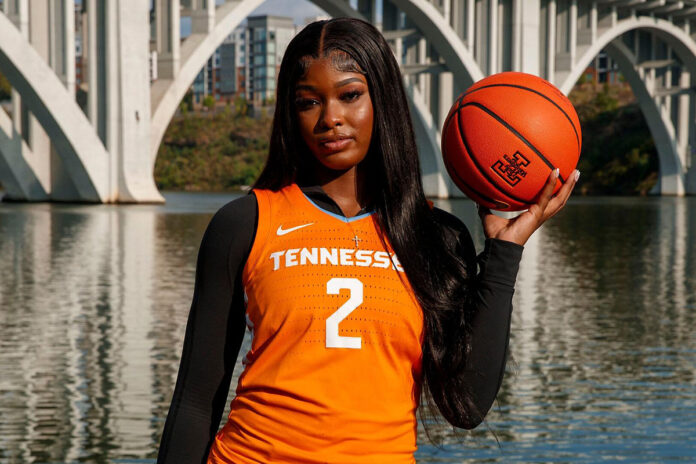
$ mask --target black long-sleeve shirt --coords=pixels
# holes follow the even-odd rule
[[[224,409],[234,367],[243,338],[246,325],[241,275],[254,240],[258,213],[255,195],[248,195],[227,203],[214,215],[203,237],[198,256],[194,293],[188,320],[176,386],[160,444],[158,463],[205,463]],[[477,275],[473,289],[475,305],[470,322],[472,326],[471,351],[467,361],[467,383],[478,411],[489,411],[500,386],[506,361],[514,285],[523,247],[510,242],[491,239],[486,240],[484,251],[477,257],[472,239],[465,225],[451,214],[435,208],[438,218],[445,227],[448,240],[464,259],[469,275]],[[343,216],[340,207],[319,187],[302,187],[303,192],[321,208]]]

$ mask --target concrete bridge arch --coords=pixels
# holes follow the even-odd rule
[[[44,128],[51,133],[53,144],[61,155],[80,197],[88,201],[100,201],[108,196],[108,180],[105,176],[108,159],[107,153],[84,114],[75,103],[59,78],[10,20],[0,13],[0,68],[13,87],[22,97],[22,101],[32,112]],[[31,190],[35,195],[44,196],[46,188],[26,161],[20,157],[7,157],[18,152],[6,150],[8,146],[14,144],[26,151],[30,150],[6,114],[0,110],[0,146],[4,146],[0,159],[8,171],[14,171],[5,178],[5,183],[11,182],[10,188],[22,189],[21,182],[12,183],[21,176],[28,177]]]
[[[673,51],[681,58],[682,63],[691,73],[696,75],[696,42],[682,29],[670,22],[659,18],[641,17],[622,19],[613,27],[604,31],[596,40],[577,60],[571,72],[559,86],[560,90],[566,94],[570,92],[582,73],[592,62],[595,57],[612,42],[621,38],[624,34],[634,31],[645,31],[654,32],[665,42],[671,46]]]
[[[688,145],[692,130],[687,121],[690,117],[692,127],[694,115],[691,113],[688,94],[681,98],[679,110],[675,121],[670,112],[670,105],[665,103],[669,95],[660,96],[655,77],[651,72],[657,64],[657,60],[647,69],[641,65],[638,54],[638,39],[634,38],[634,46],[631,50],[624,39],[629,34],[643,32],[651,33],[661,40],[678,59],[681,64],[680,86],[693,95],[692,88],[694,84],[692,76],[696,76],[696,43],[686,31],[667,20],[651,17],[629,17],[618,22],[598,36],[595,42],[579,57],[572,70],[560,85],[562,91],[568,94],[580,76],[603,49],[616,62],[620,71],[631,87],[653,137],[658,154],[660,171],[659,182],[654,191],[660,193],[682,195],[687,189],[685,174],[689,160]],[[661,64],[668,66],[671,59],[668,55]]]
[[[149,136],[150,110],[148,99],[141,96],[149,92],[148,67],[148,5],[143,2],[100,2],[96,0],[84,0],[83,4],[89,5],[91,30],[89,41],[92,50],[89,95],[84,112],[76,100],[75,73],[75,1],[51,2],[30,2],[26,0],[4,1],[0,13],[0,67],[13,87],[13,116],[11,121],[4,112],[0,117],[0,177],[8,197],[15,200],[41,201],[118,202],[162,202],[163,198],[156,188],[148,159],[144,170],[141,155],[142,139]]]
[[[65,0],[59,4],[15,0],[1,3],[0,24],[0,65],[6,69],[16,90],[12,118],[0,113],[0,180],[14,197],[32,200],[74,200],[104,202],[136,202],[163,201],[153,182],[154,160],[164,133],[177,107],[201,68],[229,33],[264,1],[260,0],[154,0],[154,15],[147,2],[82,0],[90,27],[85,42],[89,67],[87,101],[83,112],[75,101],[74,54],[66,44],[74,43],[74,0]],[[543,76],[568,93],[583,71],[601,49],[615,58],[636,93],[660,152],[660,194],[696,193],[696,137],[694,133],[694,77],[696,73],[696,7],[682,8],[686,2],[668,0],[312,0],[332,16],[362,17],[379,26],[392,47],[403,71],[417,135],[426,192],[432,196],[458,195],[442,164],[439,147],[440,127],[456,94],[486,75],[507,70],[527,72]],[[642,49],[625,40],[637,31],[648,35],[669,53],[653,53],[648,64]],[[44,143],[36,145],[24,122],[18,123],[19,108],[30,108],[30,128],[49,131]],[[180,41],[180,15],[191,17],[192,35]],[[148,62],[155,58],[158,76],[148,80]],[[37,45],[33,32],[47,29],[50,36]],[[155,34],[154,55],[150,53],[151,27]],[[30,49],[44,47],[38,59]],[[65,190],[55,188],[62,175]],[[668,81],[673,70],[680,82]],[[53,172],[56,159],[63,172]]]
[[[159,146],[169,123],[177,108],[199,71],[223,40],[255,9],[265,0],[245,0],[241,2],[223,4],[216,9],[214,26],[210,31],[192,35],[182,42],[180,52],[180,67],[173,79],[163,79],[154,83],[152,91],[152,103],[153,113],[150,151],[154,167]],[[483,77],[483,73],[462,41],[432,5],[422,0],[393,0],[392,2],[408,15],[423,33],[428,36],[433,45],[444,59],[455,79],[466,87]],[[438,196],[444,196],[448,189],[444,167],[439,156],[439,142],[437,122],[427,114],[427,108],[420,102],[412,101],[419,95],[417,90],[409,89],[408,93],[411,100],[411,107],[414,112],[414,124],[417,132],[425,170],[434,174],[430,190]],[[344,16],[368,19],[360,12],[342,0],[311,0],[333,17]]]

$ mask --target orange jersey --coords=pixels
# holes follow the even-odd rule
[[[310,201],[293,183],[277,192],[257,189],[258,225],[255,240],[243,272],[243,279],[247,300],[247,321],[253,335],[251,347],[244,360],[245,369],[240,378],[227,423],[218,433],[209,456],[209,463],[415,463],[413,454],[416,449],[416,416],[421,376],[423,317],[397,257],[381,243],[376,223],[370,214],[345,218],[323,210]]]

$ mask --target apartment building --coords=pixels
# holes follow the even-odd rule
[[[246,38],[246,91],[247,99],[253,107],[259,107],[275,99],[276,83],[276,78],[283,56],[288,44],[295,35],[296,31],[292,18],[279,16],[264,15],[249,17],[247,21]]]

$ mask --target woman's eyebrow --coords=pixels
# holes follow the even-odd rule
[[[357,82],[364,83],[364,81],[356,77],[353,77],[340,81],[333,86],[336,88],[338,88],[353,82]]]
[[[338,88],[354,82],[364,83],[364,81],[357,77],[353,77],[337,82],[333,87]],[[295,89],[296,91],[305,90],[314,91],[317,89],[313,86],[308,84],[298,84]]]

